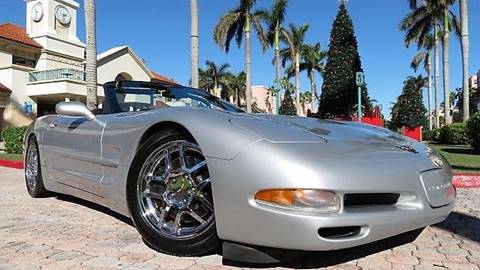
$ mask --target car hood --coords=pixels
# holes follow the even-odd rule
[[[342,121],[323,120],[312,118],[279,116],[275,115],[254,115],[252,116],[230,118],[231,123],[273,143],[302,144],[293,148],[301,152],[301,156],[306,155],[307,151],[312,151],[311,157],[318,157],[320,152],[326,158],[333,156],[340,156],[344,159],[361,160],[368,156],[368,160],[391,160],[416,160],[419,171],[443,167],[449,169],[448,162],[431,148],[422,143],[403,136],[387,129],[361,123]],[[304,144],[316,144],[306,147]]]
[[[359,142],[368,143],[368,142],[397,144],[410,143],[414,143],[414,141],[389,130],[384,128],[381,128],[370,125],[353,122],[341,121],[323,120],[314,118],[296,117],[292,117],[276,115],[265,115],[253,115],[237,117],[230,119],[231,123],[271,142],[280,143],[304,143],[308,142],[312,143],[316,142],[343,141]]]

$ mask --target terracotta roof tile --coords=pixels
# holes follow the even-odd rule
[[[158,81],[162,83],[172,84],[179,85],[178,83],[173,80],[166,77],[156,72],[152,71],[151,70],[152,76],[153,74],[152,81]]]
[[[11,93],[12,91],[7,87],[0,83],[0,92],[5,93]]]
[[[0,24],[0,38],[2,38],[13,41],[17,42],[34,47],[38,48],[42,48],[42,46],[32,39],[26,34],[26,30],[22,27],[11,23],[3,23],[5,24]]]

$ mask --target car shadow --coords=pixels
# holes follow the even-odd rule
[[[444,221],[440,223],[433,225],[433,226],[459,235],[470,240],[480,243],[480,220],[479,218],[462,213],[456,212],[452,212],[448,218]]]
[[[424,229],[419,229],[385,239],[367,244],[351,248],[339,250],[331,251],[304,252],[300,254],[292,261],[272,264],[254,264],[237,262],[224,259],[223,264],[231,266],[253,268],[278,267],[299,268],[306,269],[327,267],[340,264],[354,260],[402,245],[409,243],[415,240],[422,231]],[[279,258],[283,257],[288,258],[289,252],[292,252],[285,249],[284,254],[278,253]]]
[[[124,223],[133,227],[135,226],[130,218],[120,214],[108,208],[95,203],[77,198],[72,196],[60,194],[58,194],[55,198],[61,201],[68,202],[76,204],[81,205],[88,208],[108,215]]]

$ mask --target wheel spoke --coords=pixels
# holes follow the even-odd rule
[[[163,224],[165,220],[165,218],[168,214],[170,210],[170,206],[167,205],[165,208],[161,208],[160,211],[159,221]]]
[[[172,169],[171,157],[171,153],[169,149],[168,148],[165,152],[165,167],[166,173],[170,172]]]
[[[181,223],[181,219],[184,212],[182,211],[180,211],[176,214],[173,226],[173,231],[175,234],[179,234],[178,233]]]
[[[151,182],[162,182],[162,184],[165,179],[165,177],[163,176],[155,176],[151,173],[146,176],[146,179],[148,183]]]
[[[207,222],[207,221],[191,209],[187,212],[187,213],[201,224],[203,224]]]
[[[187,169],[186,165],[185,154],[185,149],[183,144],[180,144],[179,149],[178,147],[179,156],[180,170],[185,170]]]
[[[198,201],[202,206],[206,208],[211,212],[213,213],[213,206],[204,195],[200,194],[196,196],[196,197]]]
[[[206,160],[204,160],[200,162],[193,166],[192,168],[188,168],[187,171],[191,174],[196,172],[202,168],[207,164]]]
[[[152,199],[157,199],[162,200],[164,199],[163,194],[155,192],[149,189],[148,189],[144,191],[145,195],[146,195]]]
[[[199,191],[203,190],[206,186],[211,183],[211,179],[209,178],[207,178],[203,180],[198,184],[197,183],[196,189]]]

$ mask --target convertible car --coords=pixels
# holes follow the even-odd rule
[[[159,251],[180,256],[196,256],[213,252],[223,247],[224,253],[244,258],[270,258],[265,249],[308,251],[333,250],[353,247],[419,229],[444,220],[454,207],[456,191],[451,183],[452,171],[446,160],[424,144],[411,140],[385,129],[357,123],[309,118],[245,113],[240,109],[203,91],[182,86],[144,82],[124,81],[104,84],[105,99],[97,110],[90,111],[81,102],[63,102],[56,105],[57,115],[40,117],[30,125],[25,137],[25,174],[27,190],[32,197],[42,197],[57,194],[67,194],[102,205],[131,218],[147,245]]]

